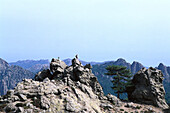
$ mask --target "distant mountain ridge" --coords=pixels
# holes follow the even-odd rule
[[[13,65],[17,65],[26,69],[32,67],[33,65],[40,64],[49,64],[49,60],[45,59],[45,60],[40,59],[42,60],[20,60],[16,62],[12,62],[8,64]]]
[[[41,60],[25,60],[14,62],[8,63],[11,65],[16,65],[28,70],[32,72],[36,73],[43,69],[49,68],[49,60],[45,59]],[[95,67],[97,65],[101,65],[102,68],[104,68],[107,66],[103,67],[102,65],[120,65],[125,66],[129,69],[131,70],[132,74],[134,74],[142,68],[145,67],[142,64],[136,61],[135,61],[131,64],[127,62],[122,58],[117,59],[119,60],[113,61],[97,62],[88,62],[81,60],[80,60],[83,65],[89,64],[89,63]],[[156,68],[162,71],[164,75],[165,81],[169,83],[170,83],[170,67],[168,66],[166,66],[162,63],[160,63]],[[71,65],[71,61],[72,62],[70,58],[63,60],[67,65]]]
[[[48,67],[49,65],[49,60],[47,59],[43,59],[39,60],[22,60],[15,62],[8,63],[11,65],[16,65],[28,70],[32,71],[33,68],[35,70],[37,68],[37,70],[37,71],[42,68],[44,67]],[[115,65],[120,65],[125,66],[129,69],[130,69],[133,74],[137,72],[140,69],[144,67],[146,67],[142,65],[142,64],[136,61],[135,61],[131,64],[127,62],[123,58],[119,58],[119,59],[115,61],[111,61],[97,62],[89,62],[81,60],[80,60],[83,65],[89,64],[90,63],[92,65],[104,64],[104,63],[108,64],[106,63],[111,64],[109,63],[113,64],[112,63]],[[157,66],[159,67],[155,67],[160,70],[161,70],[166,77],[165,80],[167,77],[167,81],[170,76],[170,66],[167,66],[162,63],[161,63]],[[62,60],[68,65],[71,65],[71,59],[69,58],[67,59]],[[38,68],[36,67],[38,67],[40,68]],[[34,70],[33,72],[35,72]],[[168,82],[170,82],[169,80]]]
[[[145,92],[143,96],[139,93],[133,96],[132,96],[133,92],[128,94],[131,94],[129,97],[139,96],[136,100],[141,99],[143,103],[135,103],[135,100],[132,99],[132,97],[130,101],[122,101],[115,96],[110,94],[104,96],[103,89],[98,81],[97,77],[93,74],[91,70],[92,68],[89,64],[84,66],[82,64],[78,59],[79,58],[74,58],[71,66],[67,66],[63,61],[57,59],[53,59],[50,63],[50,70],[48,69],[41,71],[36,75],[34,79],[25,79],[21,82],[17,84],[17,85],[13,90],[9,90],[6,95],[0,97],[0,112],[13,113],[73,113],[118,113],[122,112],[126,113],[131,112],[139,113],[146,112],[148,113],[153,112],[163,112],[163,109],[167,109],[168,107],[165,101],[165,94],[162,82],[158,82],[157,77],[154,78],[151,74],[156,74],[162,81],[162,74],[155,69],[151,68],[156,73],[152,73],[150,70],[146,70],[150,75],[143,73],[143,71],[139,73],[139,75],[143,74],[149,77],[142,77],[148,80],[152,79],[152,82],[149,83],[149,88],[144,87],[144,91],[147,91],[147,96]],[[153,90],[150,89],[154,87],[152,83],[156,86],[161,86]],[[143,83],[143,79],[139,78],[138,83]],[[148,105],[142,105],[149,101]],[[139,86],[136,90],[140,90]]]
[[[11,65],[16,65],[28,70],[35,73],[39,72],[42,68],[48,68],[49,66],[49,60],[45,59],[45,60],[40,59],[42,60],[22,60],[15,62],[8,63]]]
[[[50,63],[48,59],[43,59],[39,60],[22,60],[15,62],[8,63],[11,65],[16,65],[28,70],[32,72],[36,73],[45,68],[45,69],[48,68],[49,68],[49,63]],[[81,60],[80,60],[83,65],[89,64],[90,63],[92,65],[104,63],[105,62],[88,62]],[[68,58],[69,59],[65,59],[63,60],[68,66],[72,64],[72,59]]]
[[[164,82],[164,85],[166,93],[166,99],[169,104],[170,102],[170,67],[165,65],[162,63],[161,63],[157,66],[159,67],[155,67],[160,70],[161,70],[164,75],[164,80],[165,78]]]
[[[162,72],[165,76],[165,80],[166,82],[170,82],[170,78],[169,80],[170,76],[170,67],[168,66],[166,66],[162,63],[161,63],[157,66],[159,67],[155,67],[158,69],[162,71]]]
[[[127,68],[131,70],[132,74],[134,74],[142,68],[145,67],[142,64],[136,61],[135,61],[131,64],[127,62],[122,58],[117,59],[119,60],[113,61],[97,62],[88,62],[81,60],[80,60],[83,65],[89,64],[89,63],[95,67],[97,65],[101,65],[102,68],[101,70],[103,70],[106,66],[104,67],[102,65],[118,65],[126,66]],[[45,59],[41,60],[25,60],[14,62],[8,63],[11,65],[16,65],[28,70],[35,73],[39,72],[40,70],[49,68],[49,60]],[[156,68],[162,71],[164,75],[165,81],[169,83],[170,83],[170,67],[168,66],[166,66],[162,63],[160,63]],[[67,65],[71,65],[71,61],[72,62],[70,58],[63,60]]]
[[[135,61],[131,64],[125,61],[124,59],[120,58],[118,60],[114,61],[106,62],[102,64],[99,64],[93,65],[92,71],[97,78],[98,78],[99,82],[102,86],[103,87],[105,88],[103,89],[105,94],[109,94],[108,93],[114,94],[114,92],[111,87],[112,87],[112,82],[111,84],[112,77],[110,76],[104,75],[106,74],[103,74],[107,72],[105,68],[109,65],[116,65],[123,66],[127,67],[127,69],[131,70],[131,73],[134,74],[144,67],[141,63]]]
[[[109,87],[112,86],[111,79],[112,81],[112,77],[104,75],[105,71],[106,73],[105,67],[107,67],[109,65],[118,65],[125,66],[129,69],[131,70],[132,74],[134,74],[140,70],[140,69],[144,67],[142,64],[136,61],[135,61],[131,64],[127,62],[124,59],[120,58],[118,60],[114,61],[96,62],[88,62],[81,60],[80,60],[83,65],[88,64],[90,63],[93,67],[92,70],[95,75],[99,80],[100,83],[104,89],[105,94],[110,93],[114,94],[113,93],[113,90]],[[17,65],[22,67],[35,73],[36,73],[43,69],[49,68],[49,60],[25,60],[21,61],[11,63],[8,64],[12,65]],[[165,89],[168,94],[169,91],[169,94],[167,95],[166,96],[166,98],[169,98],[169,104],[170,102],[170,96],[169,97],[167,97],[169,95],[170,95],[170,90],[169,88],[170,86],[170,67],[168,66],[166,66],[162,63],[160,63],[156,68],[160,70],[161,70],[164,75],[165,81],[164,79],[164,83]],[[62,60],[68,65],[71,65],[72,63],[71,59],[67,58],[69,59]],[[1,68],[5,68],[6,66],[5,67],[0,65]],[[6,63],[3,64],[6,65]]]
[[[90,65],[101,64],[105,62],[88,62],[81,60],[79,61],[83,64],[81,65],[92,64]],[[68,59],[63,60],[66,64],[70,66],[72,63],[72,59],[68,58]]]
[[[6,92],[10,89],[15,87],[17,83],[22,81],[22,79],[27,78],[32,78],[34,77],[34,73],[32,73],[32,72],[15,65],[10,66],[6,61],[0,58],[0,95],[2,95],[6,94]]]

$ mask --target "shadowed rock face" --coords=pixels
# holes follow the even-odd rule
[[[7,62],[0,58],[0,95],[2,95],[6,94],[6,92],[10,89],[15,87],[17,83],[22,81],[22,79],[27,78],[32,78],[34,77],[34,73],[33,73],[18,66],[10,66]]]
[[[23,113],[28,112],[32,113],[37,112],[52,112],[56,113],[63,112],[67,113],[74,112],[87,113],[91,112],[93,113],[98,112],[96,113],[109,112],[114,112],[114,106],[121,106],[121,102],[116,96],[110,95],[104,96],[103,90],[97,79],[91,71],[92,66],[89,64],[84,67],[78,59],[79,58],[73,58],[71,66],[67,66],[64,62],[58,59],[52,59],[50,65],[50,69],[44,70],[40,72],[35,76],[34,80],[30,79],[25,79],[17,85],[14,90],[9,90],[6,95],[0,97],[0,110],[4,112],[19,112]]]
[[[50,70],[53,74],[56,73],[56,74],[59,73],[63,73],[65,68],[66,68],[67,65],[65,64],[66,63],[58,59],[54,59],[54,57],[51,61],[50,66]]]
[[[6,95],[0,97],[0,112],[13,113],[71,113],[115,113],[115,112],[119,113],[123,109],[127,110],[128,112],[133,111],[131,112],[139,111],[137,112],[144,111],[148,111],[154,107],[151,107],[138,104],[125,102],[120,101],[117,97],[110,94],[104,96],[102,88],[97,79],[91,71],[92,65],[88,64],[84,66],[81,63],[77,58],[73,58],[71,66],[67,66],[64,62],[60,60],[52,59],[50,66],[50,70],[48,69],[44,70],[40,72],[35,76],[34,80],[30,79],[25,79],[16,86],[13,90],[9,90]],[[153,110],[157,112],[157,109]],[[160,108],[159,111],[163,111]],[[139,109],[141,110],[136,110]]]
[[[170,83],[170,67],[165,66],[163,63],[160,63],[158,67],[156,68],[160,70],[161,70],[164,75],[165,81],[165,82]]]
[[[128,94],[129,99],[135,102],[145,103],[146,104],[150,104],[155,106],[160,107],[164,109],[168,108],[168,106],[166,102],[165,101],[165,91],[163,85],[163,75],[161,71],[157,69],[150,67],[149,69],[143,68],[138,72],[134,75],[133,81],[134,87],[128,90],[131,91]]]

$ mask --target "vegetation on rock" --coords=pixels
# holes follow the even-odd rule
[[[58,59],[53,59],[50,64],[50,68],[40,72],[36,75],[34,79],[25,79],[16,86],[13,90],[9,90],[6,95],[0,97],[0,112],[13,113],[41,113],[39,112],[46,113],[59,113],[61,112],[68,113],[72,112],[77,113],[96,113],[94,112],[101,113],[119,113],[123,110],[126,112],[136,112],[147,111],[151,108],[155,112],[162,112],[162,109],[154,107],[155,106],[142,105],[134,103],[127,102],[123,102],[115,96],[110,94],[106,96],[102,95],[104,94],[102,88],[97,79],[94,75],[91,70],[91,65],[89,64],[83,66],[77,57],[72,60],[72,65],[68,66],[62,61]],[[139,110],[138,106],[142,106]]]
[[[113,80],[112,81],[113,85],[112,89],[114,90],[117,95],[118,98],[120,98],[120,94],[122,94],[126,93],[126,88],[131,86],[132,85],[131,83],[131,79],[132,75],[130,71],[131,70],[126,69],[126,67],[122,66],[110,65],[106,67],[107,73],[104,74],[108,75],[113,76]]]

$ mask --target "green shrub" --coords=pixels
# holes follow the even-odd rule
[[[124,109],[120,109],[120,111],[124,111]]]

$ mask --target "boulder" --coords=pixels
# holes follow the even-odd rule
[[[91,64],[87,64],[83,67],[85,68],[92,69],[92,68]]]
[[[131,101],[138,102],[142,103],[147,104],[153,105],[161,108],[166,109],[169,107],[166,102],[165,99],[165,91],[163,85],[163,75],[161,71],[155,68],[150,67],[149,69],[143,68],[138,72],[134,75],[132,82],[133,82],[134,86],[128,89],[128,97]]]
[[[46,78],[48,77],[50,80],[52,77],[52,76],[49,69],[44,70],[37,73],[39,74],[35,74],[37,75],[33,78],[38,81],[42,81]]]
[[[25,95],[21,94],[18,95],[21,101],[26,101],[27,99],[27,97]]]
[[[49,99],[44,96],[41,96],[40,100],[41,108],[44,109],[48,109],[50,105],[50,101],[48,100]]]
[[[24,113],[24,108],[22,107],[18,107],[18,108],[17,112],[20,113]]]
[[[76,58],[72,59],[72,66],[78,66],[76,65],[80,66],[83,66],[79,60],[77,59],[79,58]]]
[[[115,96],[111,94],[109,94],[106,96],[108,101],[109,101],[113,104],[120,106],[121,106],[122,102],[121,103],[120,99]]]
[[[54,57],[51,61],[50,65],[50,69],[53,74],[56,73],[63,73],[65,68],[68,66],[65,64],[66,63],[58,59],[54,59]]]
[[[9,112],[14,112],[18,109],[17,108],[14,103],[12,103],[8,104],[4,109],[6,110],[4,111],[8,113]]]

